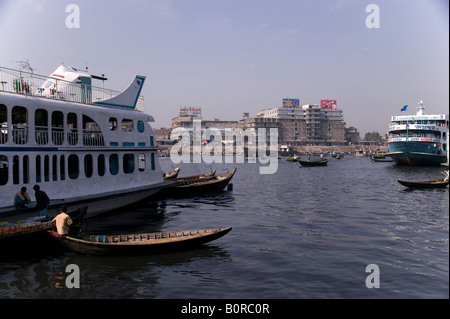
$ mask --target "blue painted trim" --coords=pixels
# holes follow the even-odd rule
[[[135,143],[133,142],[124,142],[121,144],[125,147],[135,146]]]

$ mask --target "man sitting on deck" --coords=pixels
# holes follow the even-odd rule
[[[26,187],[22,187],[20,191],[15,195],[14,201],[14,205],[17,209],[26,207],[25,205],[31,202],[31,201],[30,197],[26,191],[27,189]]]

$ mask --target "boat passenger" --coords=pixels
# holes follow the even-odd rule
[[[69,215],[67,215],[67,208],[64,204],[60,209],[60,214],[57,215],[52,221],[52,225],[56,225],[56,228],[59,235],[64,235],[62,236],[68,235],[70,227],[70,226],[73,222]]]
[[[31,202],[31,200],[26,190],[28,189],[26,187],[22,187],[20,191],[15,195],[14,201],[14,205],[17,209],[22,208],[26,208],[26,206],[25,205]]]
[[[36,184],[33,188],[35,191],[35,195],[37,203],[36,207],[39,212],[39,216],[44,216],[48,218],[49,218],[48,214],[49,202],[50,202],[49,198],[45,192],[40,190],[40,186]]]

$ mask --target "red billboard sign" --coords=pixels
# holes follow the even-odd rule
[[[337,104],[336,100],[321,100],[321,108],[324,109],[333,109],[333,110],[337,108]]]

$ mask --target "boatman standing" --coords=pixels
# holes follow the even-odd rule
[[[35,195],[37,203],[36,207],[39,212],[39,216],[43,216],[48,217],[48,213],[49,203],[50,202],[49,198],[45,192],[40,190],[40,186],[36,184],[33,188],[35,191]]]
[[[60,210],[60,214],[59,214],[52,220],[52,224],[56,224],[56,228],[59,235],[68,235],[70,227],[70,226],[73,222],[71,218],[67,213],[67,206],[63,205]]]

